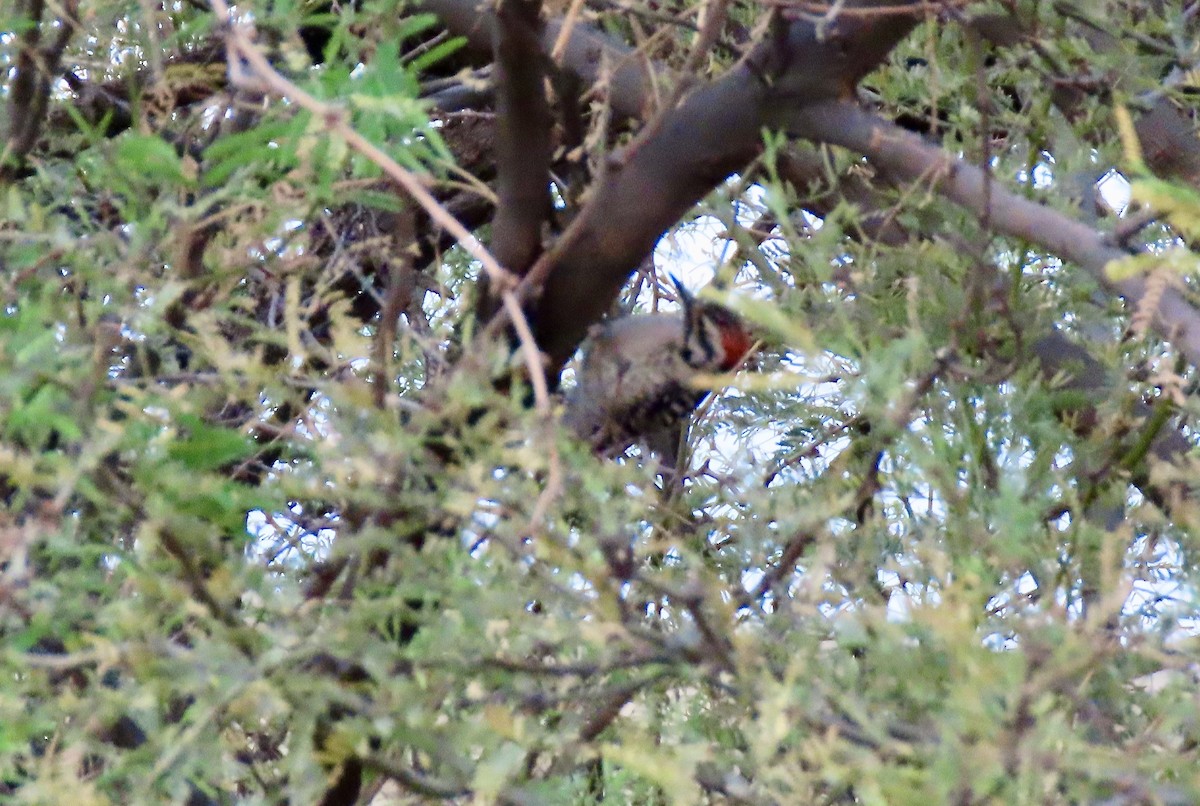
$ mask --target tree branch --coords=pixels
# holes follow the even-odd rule
[[[653,248],[661,234],[726,177],[745,166],[761,150],[763,126],[772,126],[778,110],[844,95],[866,72],[875,67],[917,22],[911,15],[882,15],[871,17],[842,17],[819,28],[815,22],[776,20],[771,31],[744,60],[720,78],[696,89],[677,106],[665,110],[625,151],[613,156],[579,217],[529,273],[525,289],[537,343],[550,359],[552,373],[568,359],[593,323],[602,317],[634,269]],[[563,53],[563,66],[589,82],[599,77],[602,64],[615,65],[605,76],[614,110],[622,115],[639,115],[649,97],[649,74],[628,56],[628,51],[580,23],[572,28]],[[485,47],[495,16],[478,14],[471,0],[430,0],[427,4],[451,30],[466,36],[473,47]],[[543,33],[543,39],[556,37],[560,25],[551,22]],[[889,6],[893,3],[866,2],[858,5]]]
[[[1085,436],[1097,426],[1098,413],[1093,401],[1129,393],[1118,389],[1119,380],[1083,346],[1074,341],[1054,326],[1028,343],[1028,351],[1037,362],[1042,379],[1047,382],[1057,379],[1062,384],[1060,388],[1080,393],[1085,402],[1064,412],[1076,433]],[[803,207],[817,215],[824,215],[839,203],[849,201],[864,211],[857,236],[897,246],[917,236],[907,230],[893,217],[882,213],[885,202],[878,192],[856,173],[838,177],[833,193],[819,193],[820,199],[801,201]],[[814,150],[794,146],[780,153],[777,164],[781,175],[801,191],[814,185],[828,183],[825,164]],[[1191,440],[1177,426],[1159,428],[1151,436],[1147,451],[1160,461],[1166,462],[1177,461],[1192,448]],[[1183,492],[1177,481],[1153,480],[1142,468],[1134,473],[1133,481],[1144,494],[1159,507],[1168,510]],[[1155,414],[1153,408],[1142,400],[1135,400],[1131,412],[1140,419],[1147,420]]]
[[[539,41],[541,0],[502,0],[497,11],[498,23],[494,30],[497,129],[496,146],[499,203],[493,223],[491,249],[500,264],[518,276],[525,274],[541,249],[542,225],[550,208],[549,179],[551,118],[544,88],[543,55]]]
[[[850,102],[838,101],[797,108],[791,116],[790,135],[842,146],[864,155],[894,181],[925,181],[948,199],[982,216],[986,216],[993,230],[1038,244],[1051,253],[1079,265],[1095,277],[1101,284],[1135,304],[1145,295],[1145,280],[1139,277],[1113,281],[1104,270],[1109,262],[1126,257],[1129,253],[1114,246],[1106,235],[1057,211],[994,185],[985,193],[986,182],[983,171]],[[1155,324],[1157,332],[1173,342],[1193,365],[1200,365],[1200,313],[1172,288],[1163,294]]]
[[[652,76],[644,61],[629,57],[632,51],[629,47],[585,24],[576,23],[571,29],[562,57],[562,66],[576,75],[586,85],[594,84],[603,77],[609,87],[614,111],[623,117],[640,118],[651,94]],[[424,0],[422,7],[438,16],[449,30],[466,38],[471,49],[479,53],[491,54],[497,20],[494,12],[481,10],[476,0]],[[541,49],[548,53],[563,26],[562,18],[546,22],[540,33]]]
[[[1135,129],[1147,163],[1158,174],[1179,179],[1200,188],[1200,140],[1196,136],[1195,124],[1186,112],[1168,96],[1168,91],[1183,80],[1184,65],[1179,65],[1166,79],[1161,89],[1139,96],[1135,118]],[[1091,93],[1082,87],[1078,77],[1049,57],[1038,41],[1036,33],[1029,29],[1029,21],[1008,13],[983,13],[966,20],[966,26],[998,48],[1011,48],[1023,43],[1033,48],[1050,67],[1053,86],[1050,97],[1068,120],[1078,116],[1080,104]],[[1138,37],[1130,31],[1113,32],[1107,22],[1093,19],[1067,2],[1057,2],[1054,9],[1080,25],[1083,37],[1096,52],[1113,52],[1119,47],[1123,36]],[[1162,50],[1165,55],[1175,55],[1165,42],[1139,40],[1143,47]]]
[[[19,13],[23,11],[28,27],[20,36],[15,69],[10,87],[3,150],[0,154],[0,185],[9,181],[22,169],[25,158],[36,144],[47,115],[52,76],[57,74],[62,54],[77,23],[77,1],[69,0],[62,5],[63,13],[57,33],[45,47],[40,47],[43,32],[42,19],[45,5],[44,0],[27,0],[20,4]]]

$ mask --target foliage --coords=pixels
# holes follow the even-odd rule
[[[762,329],[761,355],[703,406],[690,430],[688,482],[675,485],[635,449],[617,460],[595,456],[535,404],[517,352],[479,320],[480,267],[319,114],[228,76],[220,22],[204,3],[106,5],[85,0],[57,11],[32,1],[5,15],[6,101],[17,110],[17,70],[29,30],[71,28],[40,137],[25,155],[6,150],[0,237],[0,496],[0,794],[10,803],[337,803],[369,800],[385,782],[399,802],[616,803],[1188,803],[1200,801],[1196,669],[1195,369],[1154,326],[1153,294],[1127,313],[1093,274],[946,201],[933,181],[890,184],[856,154],[824,147],[811,185],[786,168],[798,143],[766,131],[761,156],[712,192],[659,243],[657,269],[637,274],[619,301],[626,310],[664,305],[658,274],[692,259],[706,268],[684,272]],[[1095,181],[1113,168],[1133,174],[1147,251],[1114,272],[1194,296],[1196,186],[1142,163],[1113,111],[1156,91],[1188,104],[1191,90],[1161,78],[1194,56],[1195,5],[1004,3],[1026,33],[1012,48],[980,39],[957,3],[923,21],[862,84],[871,104],[1050,210],[1110,228],[1126,222],[1094,194]],[[437,190],[440,203],[487,236],[495,165],[474,126],[492,113],[439,108],[436,94],[486,80],[433,14],[392,0],[365,0],[353,8],[277,2],[243,6],[271,63],[298,88],[344,112],[346,124]],[[676,70],[687,61],[704,3],[587,4],[584,19]],[[580,88],[587,135],[555,175],[564,225],[587,199],[580,189],[637,128]],[[720,76],[766,9],[740,2],[698,72]],[[1040,349],[1048,337],[1086,346],[1055,364]]]

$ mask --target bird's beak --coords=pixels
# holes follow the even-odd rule
[[[695,299],[694,295],[687,289],[677,276],[672,273],[668,275],[677,292],[681,305],[686,309],[690,309],[694,303]]]

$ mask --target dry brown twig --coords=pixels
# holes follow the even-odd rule
[[[1145,276],[1145,292],[1143,297],[1135,303],[1127,331],[1138,338],[1144,338],[1151,328],[1165,292],[1168,288],[1177,286],[1175,273],[1169,268],[1159,266]]]
[[[572,0],[562,25],[551,49],[550,55],[552,62],[561,67],[564,53],[572,32],[577,22],[585,0]]]
[[[846,7],[843,0],[832,3],[816,2],[809,0],[764,0],[765,5],[808,16],[812,15],[814,20],[827,24],[840,16],[863,18],[925,14],[945,9],[962,8],[967,4],[967,0],[943,0],[932,2],[924,0],[907,4],[865,7]]]

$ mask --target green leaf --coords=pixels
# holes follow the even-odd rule
[[[178,420],[186,429],[186,435],[170,443],[166,454],[192,470],[214,470],[253,454],[257,449],[253,441],[238,431],[206,424],[193,415],[179,415]]]
[[[135,176],[151,179],[157,179],[174,184],[191,184],[185,174],[181,160],[174,146],[159,137],[131,132],[127,132],[117,139],[116,160],[119,168]]]
[[[437,16],[431,13],[420,13],[407,16],[402,20],[399,27],[394,36],[395,42],[402,42],[420,34],[440,24]]]
[[[239,169],[252,164],[261,171],[268,166],[282,166],[289,167],[295,163],[294,147],[289,145],[298,125],[303,129],[304,122],[292,119],[266,121],[247,131],[234,134],[215,140],[204,152],[204,162],[207,168],[203,175],[203,183],[210,187],[221,186]]]
[[[1132,198],[1165,215],[1172,225],[1189,239],[1194,240],[1200,237],[1200,192],[1179,183],[1150,178],[1143,178],[1132,181],[1131,192]]]
[[[466,37],[455,37],[428,50],[411,61],[408,65],[409,69],[419,73],[457,52],[467,44]]]
[[[71,441],[79,439],[83,432],[72,414],[72,401],[67,391],[53,384],[48,383],[39,387],[24,404],[14,407],[7,419],[7,427],[13,437],[30,446],[40,446],[46,444],[52,434],[57,434],[62,440]]]

